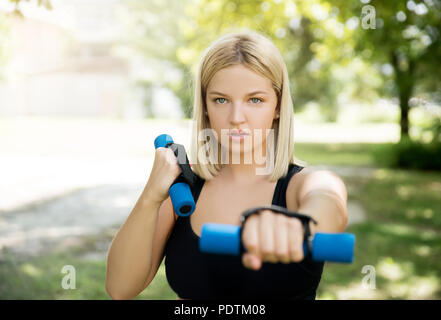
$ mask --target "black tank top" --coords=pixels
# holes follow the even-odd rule
[[[178,296],[185,299],[226,299],[230,298],[247,299],[267,298],[272,299],[315,299],[316,291],[320,281],[323,269],[324,263],[319,263],[306,258],[299,263],[292,263],[288,264],[264,262],[258,271],[251,270],[244,267],[240,256],[235,256],[203,253],[199,251],[199,237],[194,232],[190,224],[190,218],[178,216],[165,247],[165,270],[168,283]],[[290,163],[288,174],[277,181],[272,203],[286,208],[286,192],[288,184],[292,176],[304,168]],[[198,182],[192,192],[196,202],[205,181],[198,176]]]

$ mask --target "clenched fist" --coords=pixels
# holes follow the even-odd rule
[[[254,270],[260,269],[262,262],[270,262],[275,263],[279,262],[284,263],[301,262],[304,258],[303,248],[304,232],[301,220],[294,217],[290,217],[268,210],[262,210],[259,214],[255,214],[249,217],[244,224],[242,234],[242,242],[247,252],[243,254],[242,259],[243,265],[248,268]],[[315,232],[314,225],[310,222],[310,226],[311,236]]]
[[[169,148],[160,147],[155,150],[155,157],[152,169],[147,183],[145,188],[150,194],[152,198],[156,201],[161,202],[168,198],[168,191],[174,180],[178,177],[181,172],[181,168],[179,166],[178,161],[173,151]]]

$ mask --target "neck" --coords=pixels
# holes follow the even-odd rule
[[[242,152],[240,155],[240,161],[237,161],[238,156],[234,158],[234,162],[231,152],[229,154],[229,159],[228,163],[223,166],[220,172],[220,175],[234,182],[239,182],[254,183],[259,181],[268,180],[269,174],[265,174],[265,168],[267,165],[267,161],[271,161],[266,156],[266,152],[260,153],[262,155],[257,164],[256,159],[252,156],[245,156]],[[260,152],[261,150],[257,151]]]
[[[256,175],[256,170],[257,166],[253,164],[225,164],[221,171],[221,175],[235,182],[239,182],[250,181],[251,179],[255,180],[256,179],[260,180],[265,176]]]

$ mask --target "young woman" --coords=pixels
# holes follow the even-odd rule
[[[293,134],[293,109],[286,66],[278,49],[267,37],[252,31],[243,31],[225,35],[213,43],[202,55],[196,80],[194,108],[194,119],[197,129],[192,140],[193,170],[198,175],[198,183],[192,192],[197,202],[196,209],[190,217],[179,217],[174,213],[168,190],[180,171],[176,158],[169,148],[158,148],[148,181],[133,210],[113,240],[108,252],[106,290],[113,299],[130,299],[137,296],[151,283],[165,255],[166,276],[171,287],[181,299],[264,298],[315,299],[324,264],[314,262],[303,254],[302,246],[304,231],[299,219],[276,213],[271,210],[263,210],[249,218],[244,225],[242,239],[247,252],[240,257],[206,254],[200,252],[197,246],[203,223],[218,223],[239,225],[242,212],[253,207],[273,204],[313,217],[319,224],[310,224],[311,232],[343,232],[347,223],[347,193],[343,180],[328,170],[315,170],[295,164]],[[211,139],[209,152],[201,152],[206,146],[198,134],[208,129],[212,131],[215,139]],[[247,156],[259,154],[267,161],[263,165],[254,158]],[[271,170],[261,171],[272,160]],[[273,133],[273,144],[268,133]]]

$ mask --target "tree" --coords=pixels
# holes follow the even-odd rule
[[[337,97],[344,84],[334,76],[337,66],[349,63],[352,42],[350,32],[342,23],[338,26],[333,8],[325,1],[315,0],[307,1],[217,0],[157,1],[159,0],[139,1],[126,1],[129,11],[130,24],[127,32],[130,45],[138,52],[149,58],[167,62],[176,69],[181,71],[181,81],[166,84],[181,100],[186,117],[191,117],[192,83],[196,65],[203,50],[214,40],[222,34],[244,27],[255,30],[271,38],[280,50],[286,62],[291,81],[291,90],[296,111],[301,111],[309,101],[317,101],[329,120],[335,120],[338,112]],[[338,34],[335,28],[342,28],[342,33]]]
[[[441,92],[441,22],[441,4],[440,0],[408,1],[383,1],[375,0],[353,1],[335,0],[330,2],[340,10],[339,18],[346,23],[360,22],[354,33],[354,39],[355,43],[354,50],[367,61],[381,68],[385,66],[392,66],[393,74],[383,73],[386,83],[392,84],[383,88],[382,93],[397,97],[399,101],[400,115],[401,139],[409,138],[409,100],[415,95],[429,92],[432,98],[436,98],[436,92]]]

